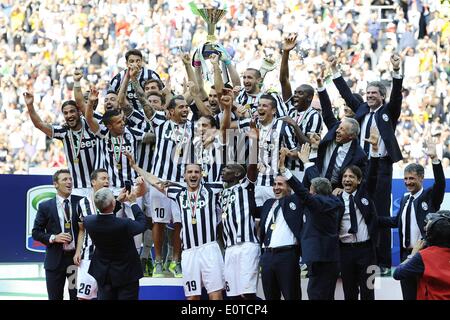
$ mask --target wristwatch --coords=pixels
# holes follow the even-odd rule
[[[52,234],[49,239],[49,242],[52,243],[55,241],[56,237],[56,235]]]

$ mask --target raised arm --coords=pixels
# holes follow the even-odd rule
[[[351,91],[346,82],[340,73],[337,66],[337,59],[334,55],[329,58],[330,65],[333,75],[338,77],[334,78],[333,77],[333,81],[340,94],[345,101],[348,106],[355,112],[356,112],[360,104],[358,100],[354,97]]]
[[[74,97],[76,104],[78,108],[82,113],[83,114],[85,114],[86,109],[86,105],[84,100],[83,91],[82,93],[80,82],[83,76],[82,71],[79,69],[75,69],[73,76],[74,82]]]
[[[222,73],[219,64],[219,56],[215,54],[212,54],[210,58],[211,58],[211,62],[213,67],[214,79],[214,86],[220,100],[224,86],[222,75]]]
[[[436,210],[439,210],[444,198],[446,185],[445,177],[442,165],[440,160],[438,159],[436,151],[436,143],[430,139],[427,143],[427,155],[431,158],[432,162],[434,179],[435,180],[432,189],[432,197],[431,195],[433,205]]]
[[[402,89],[402,84],[403,80],[400,74],[400,67],[402,60],[398,54],[393,54],[390,59],[393,70],[393,84],[388,105],[388,110],[392,117],[392,121],[396,124],[400,116],[401,112],[402,98],[403,100]]]
[[[130,105],[126,96],[129,82],[131,82],[134,89],[136,85],[137,82],[137,86],[140,87],[139,83],[136,78],[139,71],[137,67],[132,67],[126,71],[122,83],[121,83],[118,95],[118,101],[119,107],[123,110],[126,117],[128,117],[132,112],[134,107],[130,106]],[[134,90],[137,95],[135,88]],[[134,87],[133,85],[134,82]]]
[[[332,105],[328,94],[323,82],[324,74],[324,67],[322,67],[319,75],[317,78],[317,85],[318,89],[317,89],[322,110],[323,121],[324,121],[328,129],[332,128],[338,121],[335,116],[332,110]]]
[[[256,122],[252,121],[250,123],[250,130],[247,134],[247,135],[250,139],[250,154],[258,154],[259,144],[258,145],[259,134],[259,130],[256,126]],[[255,183],[257,179],[258,175],[257,163],[255,162],[250,161],[249,165],[247,167],[247,177],[251,182]]]
[[[292,95],[292,91],[289,79],[289,63],[288,65],[289,55],[290,51],[295,48],[296,44],[297,34],[289,34],[287,38],[284,40],[283,47],[282,57],[281,61],[280,72],[279,80],[281,85],[282,91],[282,96],[284,101],[287,101]]]
[[[148,119],[152,119],[154,112],[154,110],[150,104],[145,96],[144,90],[143,89],[139,83],[138,79],[137,78],[138,73],[136,69],[134,69],[134,68],[130,70],[130,82],[135,92],[137,98],[142,106],[145,113]],[[127,117],[132,113],[133,109],[129,104],[127,101],[125,109],[124,107],[124,112]]]
[[[222,106],[223,106],[224,112],[222,121],[220,125],[220,129],[223,143],[227,144],[226,134],[231,125],[231,109],[233,104],[233,100],[232,95],[227,94],[223,94],[220,99],[219,101]],[[224,91],[227,92],[229,91]]]
[[[161,188],[157,185],[161,182],[157,177],[141,168],[137,165],[133,157],[129,152],[125,152],[124,154],[125,154],[128,160],[131,167],[146,181],[157,188],[159,189]]]
[[[208,108],[206,106],[202,100],[200,90],[198,86],[195,82],[189,81],[188,83],[188,87],[190,94],[194,101],[201,116],[207,116],[212,115],[212,111]]]
[[[100,128],[98,121],[94,118],[94,110],[93,105],[94,107],[95,102],[98,98],[99,91],[94,87],[96,86],[92,86],[90,92],[86,109],[85,117],[87,122],[90,129],[95,133],[99,132]]]
[[[31,93],[27,92],[26,91],[23,95],[25,100],[25,103],[34,126],[40,130],[44,133],[49,137],[52,138],[52,127],[50,124],[43,122],[39,115],[37,113],[34,107],[34,97]]]

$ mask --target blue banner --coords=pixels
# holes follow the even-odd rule
[[[34,219],[39,203],[48,199],[54,196],[55,190],[52,185],[51,176],[33,175],[0,175],[0,197],[2,205],[0,212],[1,221],[0,226],[0,243],[2,244],[0,254],[0,263],[43,262],[44,258],[45,246],[31,238],[31,230],[33,225]],[[392,191],[393,215],[397,214],[401,199],[406,190],[402,179],[393,179]],[[392,251],[393,265],[399,264],[399,246],[398,231],[393,228],[393,249]],[[450,179],[446,179],[446,193],[444,201],[441,208],[450,209]],[[434,179],[425,179],[424,184],[424,188],[432,186]]]

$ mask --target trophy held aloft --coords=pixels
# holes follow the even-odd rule
[[[193,1],[189,5],[194,15],[200,16],[207,24],[207,30],[208,34],[205,42],[197,48],[193,58],[193,67],[201,67],[203,76],[207,81],[212,82],[213,78],[212,73],[208,67],[206,62],[212,54],[218,55],[223,65],[222,72],[224,79],[224,83],[228,82],[228,74],[225,66],[231,63],[231,59],[230,55],[224,47],[218,43],[218,40],[215,33],[217,23],[224,17],[227,11],[226,6],[222,8],[205,7],[202,5],[197,6]]]

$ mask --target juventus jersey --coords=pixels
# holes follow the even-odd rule
[[[223,236],[224,242],[227,247],[243,242],[251,242],[258,243],[254,218],[252,215],[256,209],[254,184],[246,178],[243,181],[229,188],[223,189],[221,193],[220,192],[219,202],[222,215],[221,216],[223,224]]]
[[[102,126],[97,134],[99,147],[97,150],[96,168],[105,168],[108,172],[110,180],[110,184],[112,187],[123,188],[125,180],[132,180],[134,181],[137,176],[136,172],[132,169],[126,156],[125,151],[129,152],[136,160],[138,142],[143,140],[144,132],[137,130],[125,127],[124,132],[121,136],[114,137],[106,127]]]
[[[195,192],[190,192],[184,187],[169,187],[167,191],[167,196],[177,202],[180,208],[182,225],[182,235],[183,249],[188,249],[196,247],[215,241],[217,236],[216,227],[219,222],[217,214],[219,193],[223,188],[222,184],[205,183],[200,185],[199,189]]]
[[[144,84],[147,80],[154,79],[161,81],[159,75],[155,71],[146,68],[142,68],[137,78],[142,88],[144,88]],[[142,106],[137,98],[136,94],[130,82],[127,88],[127,98],[130,103],[134,109],[142,109]],[[110,82],[109,90],[115,91],[118,95],[120,88],[120,86],[127,70],[123,70],[115,76],[113,78]]]
[[[95,168],[95,164],[97,148],[97,140],[95,135],[89,128],[85,119],[81,117],[82,128],[77,133],[66,126],[56,125],[52,125],[52,138],[60,140],[63,142],[64,150],[68,167],[73,179],[74,188],[87,188],[91,187],[90,182],[90,175]]]

